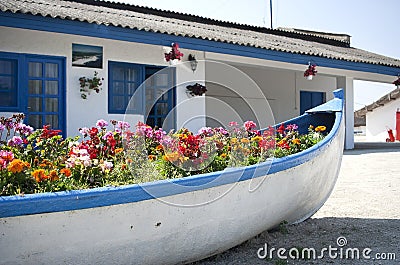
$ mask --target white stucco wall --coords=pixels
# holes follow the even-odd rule
[[[0,27],[0,51],[7,52],[45,55],[66,57],[66,119],[67,135],[72,136],[79,134],[77,129],[86,126],[93,126],[98,119],[110,120],[111,119],[120,120],[124,119],[124,115],[120,114],[108,114],[108,61],[114,61],[162,66],[166,66],[170,65],[164,60],[165,47],[160,46],[80,36],[5,27]],[[79,67],[72,67],[72,43],[100,46],[103,46],[103,69],[99,69]],[[186,88],[185,83],[193,78],[195,79],[204,80],[204,64],[199,63],[198,68],[194,74],[188,65],[176,66],[176,72],[177,84],[183,84],[177,87],[176,99],[178,108],[181,102],[187,101],[189,97],[185,93]],[[83,100],[80,96],[79,77],[83,76],[92,77],[95,69],[104,80],[100,94],[92,93],[88,96],[87,100]],[[192,99],[196,101],[196,108],[189,108],[181,115],[177,115],[177,126],[185,124],[188,117],[199,116],[204,118],[204,98],[202,103],[197,99]],[[197,119],[197,123],[195,127],[192,123],[186,124],[189,129],[197,129],[200,125],[204,125],[201,119]],[[143,120],[143,116],[138,115],[128,118],[133,126],[138,120]],[[181,49],[184,54],[184,61],[192,51]],[[201,60],[203,53],[195,53],[198,60]]]
[[[251,78],[261,90],[261,94],[250,91],[248,86],[240,84],[245,82],[241,80],[241,76],[229,76],[225,77],[231,79],[233,84],[239,84],[233,89],[247,100],[248,100],[255,109],[262,111],[265,107],[265,98],[266,98],[273,112],[274,121],[278,123],[299,115],[300,111],[300,91],[312,91],[325,92],[327,101],[334,97],[331,92],[337,88],[336,82],[336,78],[322,75],[316,75],[312,81],[306,80],[303,76],[303,72],[292,71],[267,67],[242,65],[235,64],[234,66]],[[209,91],[207,95],[221,100],[232,106],[238,113],[244,113],[243,120],[254,119],[254,115],[251,114],[251,110],[245,106],[244,101],[226,88],[213,84],[208,84]],[[224,112],[223,108],[218,106],[209,107],[207,100],[207,116],[212,116]],[[207,79],[215,73],[207,68],[206,73]],[[227,124],[231,119],[230,115],[225,115],[226,119],[222,121]],[[265,124],[260,124],[261,127],[271,125],[271,121],[265,120]]]
[[[395,137],[396,135],[396,113],[397,109],[400,109],[400,100],[398,99],[387,103],[383,106],[377,108],[372,111],[366,114],[366,140],[368,141],[381,142],[385,142],[386,138],[390,138],[388,134],[387,129],[392,129]]]

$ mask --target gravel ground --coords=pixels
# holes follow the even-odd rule
[[[325,204],[313,217],[302,223],[295,225],[282,225],[274,231],[266,231],[242,244],[223,253],[192,264],[192,265],[231,264],[273,264],[277,265],[286,264],[331,264],[335,265],[344,264],[354,265],[361,264],[400,264],[400,149],[368,149],[366,150],[353,150],[345,152],[338,181],[331,196]],[[307,253],[312,247],[316,252],[316,258],[310,255],[304,259],[289,258],[289,252],[294,256],[298,251]],[[260,254],[264,255],[265,243],[268,250],[276,249],[271,257],[259,258],[256,252],[261,248]],[[287,259],[278,257],[277,252],[278,248],[285,248]],[[324,259],[318,259],[324,247],[328,249],[323,252]],[[355,258],[358,251],[359,259]]]

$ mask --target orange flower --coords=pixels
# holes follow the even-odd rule
[[[51,181],[59,180],[59,178],[56,170],[51,170],[49,176]]]
[[[156,148],[157,151],[162,151],[163,150],[163,146],[162,145],[158,145]]]
[[[64,168],[60,170],[60,173],[65,175],[66,177],[70,177],[71,175],[72,174],[70,169],[68,168]]]
[[[292,140],[292,143],[299,145],[301,144],[301,141],[297,138],[296,138]]]
[[[326,130],[326,126],[317,126],[315,129],[316,132],[322,132]]]
[[[227,156],[227,154],[225,153],[223,153],[219,156],[222,158],[226,158]]]
[[[277,145],[280,146],[281,146],[287,143],[285,138],[284,138],[278,142]]]
[[[119,148],[115,149],[115,154],[117,154],[123,151],[123,148]]]
[[[148,155],[148,159],[152,161],[156,160],[156,156],[154,155]]]
[[[40,182],[45,179],[48,178],[45,174],[45,170],[43,169],[38,169],[34,171],[30,174],[35,178],[36,182]]]
[[[26,166],[26,162],[24,162],[19,159],[15,159],[10,162],[10,163],[7,167],[7,169],[11,172],[15,174],[15,173],[19,173],[23,171]]]

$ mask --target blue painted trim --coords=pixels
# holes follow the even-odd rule
[[[226,184],[232,184],[238,181],[243,181],[279,172],[290,168],[294,168],[316,157],[329,147],[333,140],[338,134],[342,121],[342,111],[334,112],[325,104],[326,115],[335,115],[335,120],[332,128],[327,136],[323,140],[312,147],[302,152],[285,157],[268,161],[257,165],[239,168],[233,168],[218,172],[192,176],[184,178],[151,182],[138,185],[130,185],[118,187],[105,187],[87,190],[34,194],[28,194],[24,196],[12,196],[0,197],[0,217],[6,217],[73,210],[83,209],[120,204],[137,202],[157,198],[199,190],[205,189]],[[285,123],[307,124],[312,120],[313,114],[305,114],[289,121]],[[340,101],[343,111],[343,99],[335,99]]]
[[[0,12],[0,25],[10,27],[61,33],[86,36],[140,43],[168,46],[173,42],[178,42],[182,48],[242,56],[289,63],[305,65],[310,61],[314,61],[318,66],[348,70],[383,74],[396,76],[400,72],[400,67],[393,67],[325,58],[279,51],[276,51],[253,47],[207,40],[143,31],[126,28],[93,24],[86,22],[75,21],[57,18],[52,18],[18,13],[4,12]]]

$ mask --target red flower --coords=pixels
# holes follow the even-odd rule
[[[171,51],[169,53],[165,53],[165,58],[168,63],[171,60],[177,59],[180,60],[181,56],[182,58],[184,54],[179,51],[179,45],[178,43],[174,43],[173,42]]]
[[[50,127],[50,125],[44,125],[42,130],[42,134],[41,134],[40,138],[45,139],[52,138],[52,137],[57,135],[62,131],[60,130],[55,130],[49,129]]]
[[[96,127],[92,127],[89,131],[89,134],[91,138],[95,137],[98,133],[98,129]]]
[[[304,73],[304,77],[311,76],[309,75],[315,76],[317,72],[316,67],[316,65],[314,64],[310,64],[308,68]]]
[[[278,133],[283,134],[284,134],[285,130],[285,127],[283,123],[282,123],[278,129],[277,130]]]

